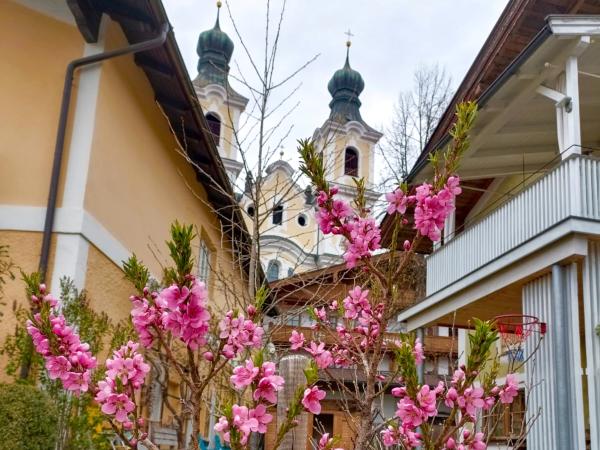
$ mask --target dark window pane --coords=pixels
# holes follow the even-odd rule
[[[349,176],[358,177],[358,154],[355,149],[348,147],[345,151],[345,157],[344,174]]]
[[[279,262],[273,260],[268,262],[267,273],[266,275],[268,281],[274,281],[278,279],[279,279],[280,266]]]
[[[273,209],[273,213],[272,222],[275,225],[281,225],[283,221],[283,207],[282,205],[278,205]]]
[[[213,138],[216,145],[219,145],[221,127],[221,123],[219,118],[215,115],[209,112],[206,116],[207,121],[209,130]]]

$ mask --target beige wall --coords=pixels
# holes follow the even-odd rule
[[[135,65],[131,56],[106,61],[101,74],[91,158],[85,200],[85,209],[108,230],[125,247],[139,256],[149,267],[155,276],[160,277],[162,264],[169,263],[165,241],[169,236],[169,226],[175,220],[197,226],[199,232],[217,254],[214,261],[221,271],[228,272],[237,284],[242,283],[238,273],[232,273],[231,250],[222,240],[220,224],[207,201],[206,191],[197,182],[192,168],[177,152],[177,144],[170,131],[166,119],[154,101],[154,94],[142,70]],[[107,49],[123,45],[125,39],[117,26],[110,26],[107,37]]]
[[[0,72],[0,86],[2,90],[2,106],[0,110],[0,165],[2,172],[0,179],[0,204],[39,206],[46,205],[57,126],[66,67],[69,61],[83,55],[83,39],[75,27],[7,0],[0,2],[0,58],[2,65]]]

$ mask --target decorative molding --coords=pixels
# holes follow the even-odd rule
[[[96,247],[120,268],[123,261],[131,256],[132,252],[128,249],[97,220],[93,216],[83,209],[63,208],[57,208],[55,224],[53,232],[57,234],[70,234],[80,235]],[[7,230],[37,232],[42,232],[44,223],[45,207],[20,206],[8,205],[0,205],[0,230]]]

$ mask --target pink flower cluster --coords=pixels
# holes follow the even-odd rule
[[[181,339],[190,349],[195,350],[206,343],[206,336],[209,329],[210,313],[206,308],[207,296],[208,296],[205,284],[191,277],[191,287],[185,286],[181,287],[175,284],[162,290],[155,301],[162,309],[162,324],[165,330],[170,331],[172,335]]]
[[[452,436],[448,438],[445,443],[444,450],[485,450],[487,447],[484,437],[484,433],[481,432],[473,433],[470,430],[464,429],[462,433],[462,442],[458,443],[456,441]]]
[[[258,404],[255,408],[251,409],[245,406],[240,406],[235,403],[232,407],[232,417],[229,419],[223,416],[214,427],[215,431],[220,434],[225,442],[231,442],[231,435],[232,429],[239,434],[239,442],[243,445],[247,444],[249,436],[253,432],[257,432],[263,434],[267,432],[267,425],[272,421],[273,416],[267,413],[267,407],[263,404]]]
[[[277,392],[282,389],[285,380],[280,376],[276,374],[276,365],[272,362],[264,362],[261,367],[255,367],[252,360],[246,360],[245,364],[235,367],[232,375],[230,379],[235,388],[240,390],[255,383],[255,389],[253,393],[253,400],[258,401],[263,400],[273,404],[277,402]]]
[[[43,311],[34,315],[33,321],[28,320],[26,327],[29,334],[32,338],[35,350],[44,357],[50,379],[60,379],[64,388],[77,394],[88,390],[91,379],[91,370],[97,366],[96,358],[91,355],[88,343],[82,343],[79,336],[67,323],[63,315],[56,313],[55,309],[58,303],[56,299],[50,295],[46,295],[37,302]],[[45,285],[40,285],[40,292],[45,293]],[[40,330],[50,330],[47,336]]]
[[[158,293],[151,293],[145,288],[143,296],[131,296],[133,307],[131,312],[132,322],[142,344],[146,346],[151,346],[156,336],[157,330],[170,331],[172,335],[180,339],[193,350],[205,344],[209,326],[210,314],[206,307],[207,297],[207,289],[203,283],[190,276],[190,286],[181,286],[174,284],[162,290]]]
[[[373,217],[361,217],[355,214],[353,210],[349,204],[343,200],[333,198],[338,191],[337,187],[331,187],[328,192],[322,191],[318,194],[317,201],[319,208],[316,217],[321,231],[325,234],[343,235],[347,239],[348,243],[347,249],[343,256],[349,268],[355,267],[359,260],[370,257],[374,251],[380,248],[381,235],[380,230]]]
[[[392,389],[392,394],[399,398],[395,415],[399,421],[398,425],[392,424],[381,433],[382,440],[386,446],[391,446],[401,444],[408,448],[421,446],[420,438],[416,433],[416,429],[431,418],[437,415],[437,404],[441,399],[449,409],[457,408],[461,412],[464,422],[474,424],[479,411],[491,409],[498,400],[505,405],[511,403],[518,394],[518,383],[516,375],[512,374],[507,375],[505,383],[503,387],[496,386],[486,393],[483,388],[475,386],[471,383],[467,383],[467,377],[462,367],[455,371],[448,389],[441,380],[435,388],[425,385],[420,387],[414,398],[409,396],[405,387],[397,387]],[[468,450],[485,450],[484,433],[474,433],[464,428],[458,440],[451,436],[446,440],[445,449]],[[414,351],[418,351],[416,343]]]
[[[114,416],[115,420],[122,423],[125,429],[130,429],[133,425],[130,415],[135,409],[134,395],[142,386],[146,376],[150,370],[150,366],[146,364],[141,354],[137,352],[139,344],[130,341],[113,353],[113,357],[106,360],[106,378],[98,383],[98,390],[95,399],[101,407],[101,411],[108,416]]]
[[[453,210],[455,198],[461,191],[459,185],[460,179],[456,176],[448,178],[446,184],[440,191],[436,193],[432,190],[432,186],[426,183],[416,188],[415,199],[416,203],[414,216],[415,228],[419,231],[421,235],[428,237],[435,242],[440,239],[445,220]]]
[[[415,191],[415,195],[408,195],[400,188],[390,193],[386,193],[386,199],[388,203],[387,214],[393,214],[397,213],[404,215],[409,205],[414,204],[415,206],[414,217],[415,227],[421,234],[435,242],[440,239],[445,220],[454,209],[455,201],[455,197],[461,193],[460,180],[458,176],[450,176],[443,188],[436,192],[431,184],[425,183],[417,187]],[[405,250],[408,245],[404,244]]]
[[[303,395],[302,404],[306,410],[315,415],[320,414],[321,410],[321,406],[320,402],[327,396],[324,390],[320,390],[317,386],[313,386],[306,389],[305,390]]]
[[[328,449],[337,450],[344,450],[341,448],[334,448],[334,439],[329,437],[329,433],[323,433],[321,437],[318,442],[317,449],[320,450],[330,450]]]
[[[263,328],[257,325],[251,319],[246,319],[244,315],[239,313],[237,317],[233,317],[233,312],[229,311],[219,324],[220,333],[219,338],[226,340],[222,353],[227,359],[232,359],[246,348],[260,348],[264,332]]]

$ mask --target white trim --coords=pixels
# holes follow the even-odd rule
[[[38,12],[51,17],[64,23],[75,26],[76,24],[75,20],[65,0],[16,0],[16,2],[27,8],[32,9]]]
[[[89,247],[89,242],[79,234],[58,234],[56,241],[55,260],[50,285],[51,290],[57,294],[60,290],[60,279],[64,277],[70,278],[74,283],[75,287],[79,290],[84,289],[87,269],[87,262]]]
[[[128,249],[97,220],[93,216],[83,209],[57,208],[56,213],[56,218],[53,232],[59,234],[79,234],[103,253],[120,268],[122,266],[122,262],[130,257],[132,252]],[[7,230],[37,232],[42,232],[45,214],[45,207],[0,205],[0,230]]]
[[[562,37],[600,35],[600,17],[597,15],[550,15],[547,19],[550,28],[553,34]]]
[[[63,207],[83,208],[89,170],[95,126],[96,110],[102,64],[96,64],[80,69],[77,81],[78,85],[76,102],[73,112],[73,129],[68,153],[69,157],[64,177],[65,183],[63,198]],[[98,44],[85,44],[83,57],[104,52],[105,31],[107,21],[104,15],[101,23]]]
[[[432,321],[446,314],[456,310],[500,289],[546,268],[571,256],[585,256],[587,252],[587,239],[572,233],[587,234],[600,234],[600,223],[571,218],[534,239],[504,255],[496,260],[427,298],[421,302],[399,314],[398,321],[407,321],[407,329],[410,331],[423,326]],[[544,247],[548,247],[546,251],[540,252]]]

